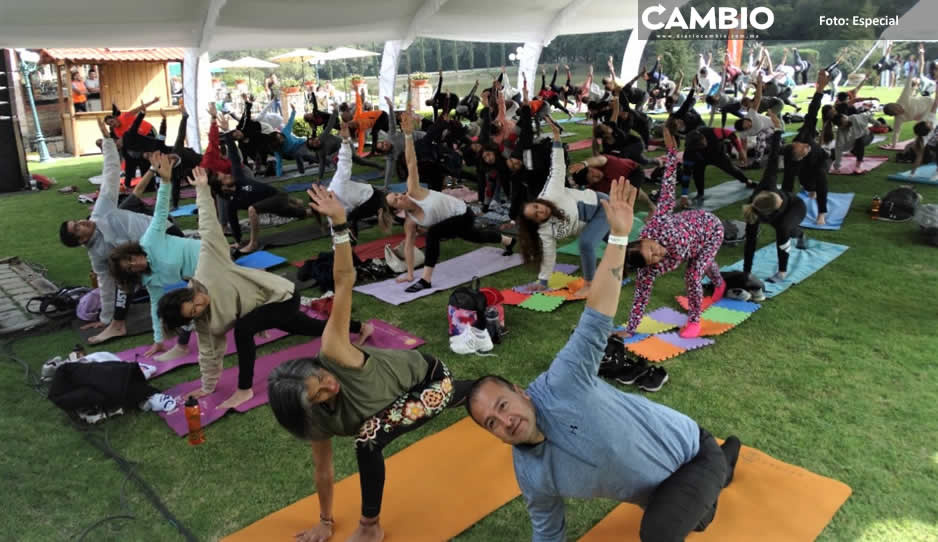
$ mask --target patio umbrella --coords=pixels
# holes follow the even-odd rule
[[[305,80],[305,66],[308,61],[316,62],[325,54],[321,52],[309,49],[294,49],[293,51],[272,57],[270,59],[281,63],[294,62],[302,62],[302,68],[301,77]]]
[[[352,58],[360,58],[374,56],[379,56],[379,53],[346,47],[339,47],[323,54],[318,62],[322,62],[332,60],[346,60]],[[345,81],[345,87],[346,94],[348,93],[347,82],[347,78]],[[348,71],[346,63],[346,72]]]
[[[254,68],[265,69],[278,68],[277,64],[253,57],[250,56],[246,56],[231,62],[229,68]],[[250,72],[248,72],[249,78],[249,85],[253,86],[252,76]]]

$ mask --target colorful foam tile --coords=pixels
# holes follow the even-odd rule
[[[523,294],[516,291],[512,289],[507,289],[499,291],[504,299],[503,303],[507,305],[518,305],[530,297],[530,294]]]
[[[646,316],[656,321],[663,323],[672,324],[675,326],[682,326],[686,324],[687,319],[686,315],[668,307],[662,307],[647,314]]]
[[[541,291],[540,286],[538,281],[530,283],[513,287],[512,290],[518,293],[530,295]]]
[[[652,362],[660,362],[677,356],[685,352],[685,349],[674,345],[655,336],[650,336],[643,340],[626,345],[626,348],[633,353]]]
[[[548,288],[553,289],[560,289],[565,288],[569,284],[575,280],[575,278],[565,273],[555,271],[548,280]]]
[[[683,338],[676,332],[669,332],[656,335],[657,338],[667,342],[677,347],[682,348],[688,351],[710,345],[716,343],[712,339],[702,338]]]
[[[547,296],[542,294],[536,294],[531,296],[517,306],[540,312],[550,312],[556,309],[563,304],[564,298]]]
[[[629,336],[626,335],[625,326],[621,326],[613,333],[616,335],[622,340],[623,344],[627,345],[633,343],[643,340],[649,336],[646,334],[636,333]]]
[[[707,336],[720,335],[736,326],[732,324],[710,321],[712,320],[701,319],[701,329],[700,336]]]
[[[636,329],[636,332],[646,334],[655,334],[674,329],[677,325],[670,323],[662,322],[649,317],[648,315],[645,315],[640,322]]]
[[[751,313],[733,310],[714,305],[716,306],[712,306],[702,313],[701,318],[717,322],[737,325],[748,319]]]
[[[760,304],[747,301],[736,300],[724,298],[714,304],[714,306],[742,312],[752,313],[761,308]]]

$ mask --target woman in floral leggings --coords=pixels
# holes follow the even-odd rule
[[[665,127],[664,138],[668,148],[666,168],[655,213],[647,222],[640,235],[640,239],[629,244],[626,255],[627,266],[638,268],[634,300],[627,328],[628,333],[634,333],[642,319],[655,279],[660,275],[673,270],[687,261],[685,277],[689,307],[687,324],[680,330],[680,336],[686,338],[698,337],[700,333],[700,317],[702,310],[702,279],[706,274],[716,286],[713,296],[714,302],[721,298],[725,289],[725,285],[715,261],[715,256],[724,238],[723,226],[719,218],[707,211],[695,210],[672,213],[675,201],[675,173],[677,165],[677,150],[670,132]]]
[[[273,370],[268,379],[268,391],[271,407],[279,423],[297,437],[311,441],[321,514],[319,523],[296,537],[298,542],[322,541],[332,536],[335,524],[332,503],[334,477],[331,440],[333,436],[354,436],[361,483],[362,505],[359,525],[350,541],[380,541],[384,535],[379,520],[385,477],[383,448],[397,437],[419,427],[442,412],[445,407],[461,405],[472,383],[453,380],[448,368],[439,360],[412,350],[394,350],[352,345],[349,333],[352,293],[355,277],[345,210],[333,193],[314,184],[310,192],[313,208],[331,219],[335,254],[333,271],[335,286],[333,309],[322,336],[322,346],[318,357],[291,360]]]

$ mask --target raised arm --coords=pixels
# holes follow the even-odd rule
[[[311,199],[310,206],[321,215],[325,215],[332,221],[334,256],[333,277],[335,285],[332,310],[322,336],[322,354],[344,366],[354,368],[361,368],[364,362],[364,354],[351,344],[349,329],[351,319],[352,291],[356,279],[345,209],[333,193],[320,186],[314,184],[307,192]]]
[[[167,181],[161,183],[157,193],[153,216],[147,229],[140,240],[140,244],[145,247],[152,247],[166,237],[166,224],[168,220],[172,186],[171,182]],[[152,287],[148,286],[147,289],[150,295],[151,315],[154,344],[162,342],[163,338],[162,327],[157,312],[159,301],[163,293],[163,285],[157,284]],[[151,156],[150,161],[164,180],[172,177],[172,161],[170,156],[155,151]],[[148,171],[148,175],[153,176],[152,171]]]
[[[764,83],[763,83],[761,74],[759,74],[755,85],[756,91],[749,110],[755,113],[757,113],[762,100]]]
[[[407,195],[416,200],[422,200],[429,194],[428,190],[420,186],[419,179],[419,174],[413,138],[414,128],[417,121],[417,117],[408,105],[407,111],[402,116],[402,131],[404,132],[405,156],[408,171],[407,184]]]
[[[340,185],[346,183],[351,182],[352,164],[352,144],[347,125],[343,124],[340,133],[342,141],[338,155],[336,170],[328,187],[333,190]]]
[[[232,265],[228,245],[217,217],[215,202],[208,184],[207,171],[198,166],[193,171],[189,182],[194,185],[196,190],[196,201],[198,209],[198,228],[201,241],[199,260],[199,265],[210,265],[209,260],[224,266]]]
[[[110,138],[104,138],[102,142],[103,166],[103,170],[102,174],[103,178],[100,188],[98,197],[95,203],[92,213],[93,216],[105,213],[117,208],[120,189],[120,156],[116,146],[115,140]]]
[[[676,174],[678,159],[677,154],[676,143],[666,126],[663,130],[664,141],[667,148],[667,154],[664,174],[662,178],[662,184],[659,194],[659,199],[656,206],[655,214],[667,214],[672,211],[675,203],[675,190]]]

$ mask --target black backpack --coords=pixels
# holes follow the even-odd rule
[[[736,220],[721,220],[724,230],[724,239],[722,245],[725,246],[735,246],[745,241],[746,231],[746,225],[744,222]]]
[[[475,312],[477,316],[476,322],[480,325],[486,321],[485,313],[487,305],[486,297],[480,290],[480,278],[474,276],[469,286],[462,286],[454,289],[449,298],[449,306],[456,309],[461,309]]]
[[[882,200],[880,206],[878,219],[887,221],[902,222],[911,220],[915,215],[920,198],[919,194],[912,189],[904,186],[895,189],[886,194]]]
[[[35,297],[29,299],[26,305],[26,310],[31,313],[54,318],[68,316],[75,316],[79,302],[84,295],[91,291],[91,288],[85,287],[65,287],[60,289],[56,292]]]

